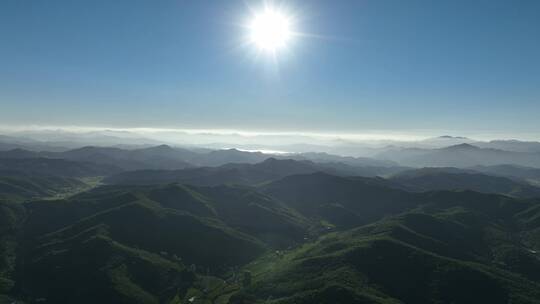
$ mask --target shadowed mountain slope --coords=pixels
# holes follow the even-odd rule
[[[538,202],[514,200],[503,196],[489,195],[471,192],[434,192],[422,194],[423,203],[416,208],[400,215],[389,217],[361,227],[329,234],[280,256],[268,255],[247,266],[254,278],[252,286],[232,298],[231,303],[263,303],[269,299],[276,303],[482,303],[540,303],[540,259],[536,253],[537,247],[530,247],[532,237],[522,233],[530,228],[523,224],[538,216]]]
[[[286,245],[299,239],[307,232],[308,224],[305,219],[266,197],[246,189],[225,187],[197,189],[174,185],[154,187],[102,187],[61,201],[38,201],[24,204],[27,215],[17,239],[19,244],[16,272],[12,278],[16,283],[12,292],[23,298],[44,299],[51,303],[69,303],[76,298],[84,296],[81,302],[88,303],[94,301],[136,303],[167,303],[175,297],[183,298],[187,288],[193,283],[195,275],[186,269],[184,265],[192,265],[206,272],[220,273],[235,265],[242,265],[252,260],[272,246]],[[55,281],[48,281],[47,277],[55,277]]]
[[[0,175],[6,176],[16,173],[21,173],[34,176],[51,176],[74,177],[79,177],[104,176],[119,172],[119,168],[113,165],[103,165],[87,162],[72,161],[61,159],[37,158],[22,158],[20,159],[0,159]]]
[[[324,173],[313,173],[313,174],[289,176],[277,181],[262,186],[261,191],[272,197],[284,202],[307,216],[324,219],[335,225],[346,227],[355,226],[375,220],[385,215],[400,212],[417,205],[421,197],[401,190],[389,188],[385,179],[364,178],[354,177],[350,178],[334,176]]]
[[[413,191],[453,190],[472,190],[477,192],[502,194],[516,197],[527,198],[540,197],[540,188],[531,185],[523,181],[514,180],[504,177],[487,175],[469,170],[461,170],[453,168],[422,168],[424,169],[413,170],[402,172],[395,175],[390,178],[391,181],[400,185],[402,189]]]

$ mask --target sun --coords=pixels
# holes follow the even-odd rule
[[[248,26],[249,32],[249,41],[253,44],[260,50],[273,53],[280,49],[286,48],[290,41],[292,36],[291,19],[287,14],[275,8],[267,7],[264,10],[258,13],[254,14],[251,21]]]

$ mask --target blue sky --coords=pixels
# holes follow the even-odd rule
[[[256,56],[253,48],[242,44],[247,31],[240,26],[251,16],[248,7],[256,8],[261,2],[200,0],[54,1],[2,0],[0,4],[0,120],[2,125],[77,125],[81,126],[228,129],[262,131],[366,132],[371,130],[410,132],[431,131],[452,134],[491,133],[514,137],[540,133],[540,1],[426,1],[375,0],[339,1],[279,1],[297,18],[294,29],[314,36],[295,38],[287,52],[278,53],[275,62],[265,55]]]

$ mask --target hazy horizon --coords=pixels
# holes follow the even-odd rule
[[[540,133],[517,133],[517,134],[486,132],[470,132],[451,130],[435,130],[431,129],[403,131],[389,130],[339,131],[303,130],[281,130],[277,131],[269,130],[256,130],[242,129],[172,128],[138,127],[83,126],[79,126],[69,125],[65,126],[59,125],[52,126],[48,125],[42,126],[28,124],[30,125],[0,125],[0,133],[5,135],[29,132],[70,132],[75,133],[98,132],[127,132],[140,135],[148,135],[172,132],[183,133],[193,135],[201,134],[204,135],[237,135],[246,137],[263,136],[296,136],[317,138],[340,139],[354,141],[419,141],[443,136],[458,137],[465,137],[469,139],[481,141],[504,140],[535,141],[540,141]]]
[[[444,148],[465,143],[484,148],[508,149],[514,151],[537,151],[540,143],[533,138],[507,138],[499,136],[486,137],[447,133],[425,133],[408,134],[395,132],[345,133],[285,132],[260,132],[236,130],[230,130],[155,128],[109,128],[87,127],[27,127],[11,128],[3,126],[0,130],[0,136],[11,136],[2,138],[6,149],[20,148],[40,151],[54,149],[64,150],[90,146],[134,148],[164,145],[182,148],[201,148],[213,150],[232,149],[248,152],[259,152],[275,155],[293,153],[325,152],[334,155],[360,157],[374,157],[389,149],[415,148],[428,149]]]

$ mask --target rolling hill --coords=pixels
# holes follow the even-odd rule
[[[278,256],[270,254],[246,266],[254,279],[250,286],[234,296],[229,303],[264,303],[268,301],[275,303],[500,303],[540,303],[540,292],[540,260],[536,252],[538,247],[529,248],[530,240],[538,237],[523,236],[522,232],[538,225],[537,223],[527,227],[525,217],[538,215],[538,203],[513,200],[505,197],[468,192],[435,192],[423,195],[424,202],[416,208],[401,214],[385,218],[364,226],[332,233]]]
[[[0,247],[0,294],[7,294],[10,299],[49,303],[187,303],[197,301],[204,303],[462,303],[539,303],[540,277],[540,201],[469,191],[433,191],[417,193],[396,189],[396,182],[378,178],[335,176],[321,171],[287,176],[253,186],[229,185],[199,186],[175,184],[102,186],[61,200],[38,200],[24,203],[0,202]],[[292,168],[305,162],[270,160],[253,166],[265,174],[283,174],[273,163],[269,173],[265,166],[274,162],[285,164],[283,168]]]
[[[176,297],[183,297],[186,291],[195,281],[195,268],[206,274],[224,273],[230,268],[246,264],[271,248],[283,248],[299,243],[310,233],[312,223],[286,206],[248,188],[224,186],[195,188],[172,184],[152,187],[101,187],[63,200],[37,201],[15,205],[0,202],[0,218],[7,221],[0,234],[3,247],[9,249],[1,253],[3,264],[0,280],[13,283],[0,289],[22,299],[44,299],[51,303],[94,302],[158,303],[171,301]],[[46,280],[52,276],[54,281]]]

